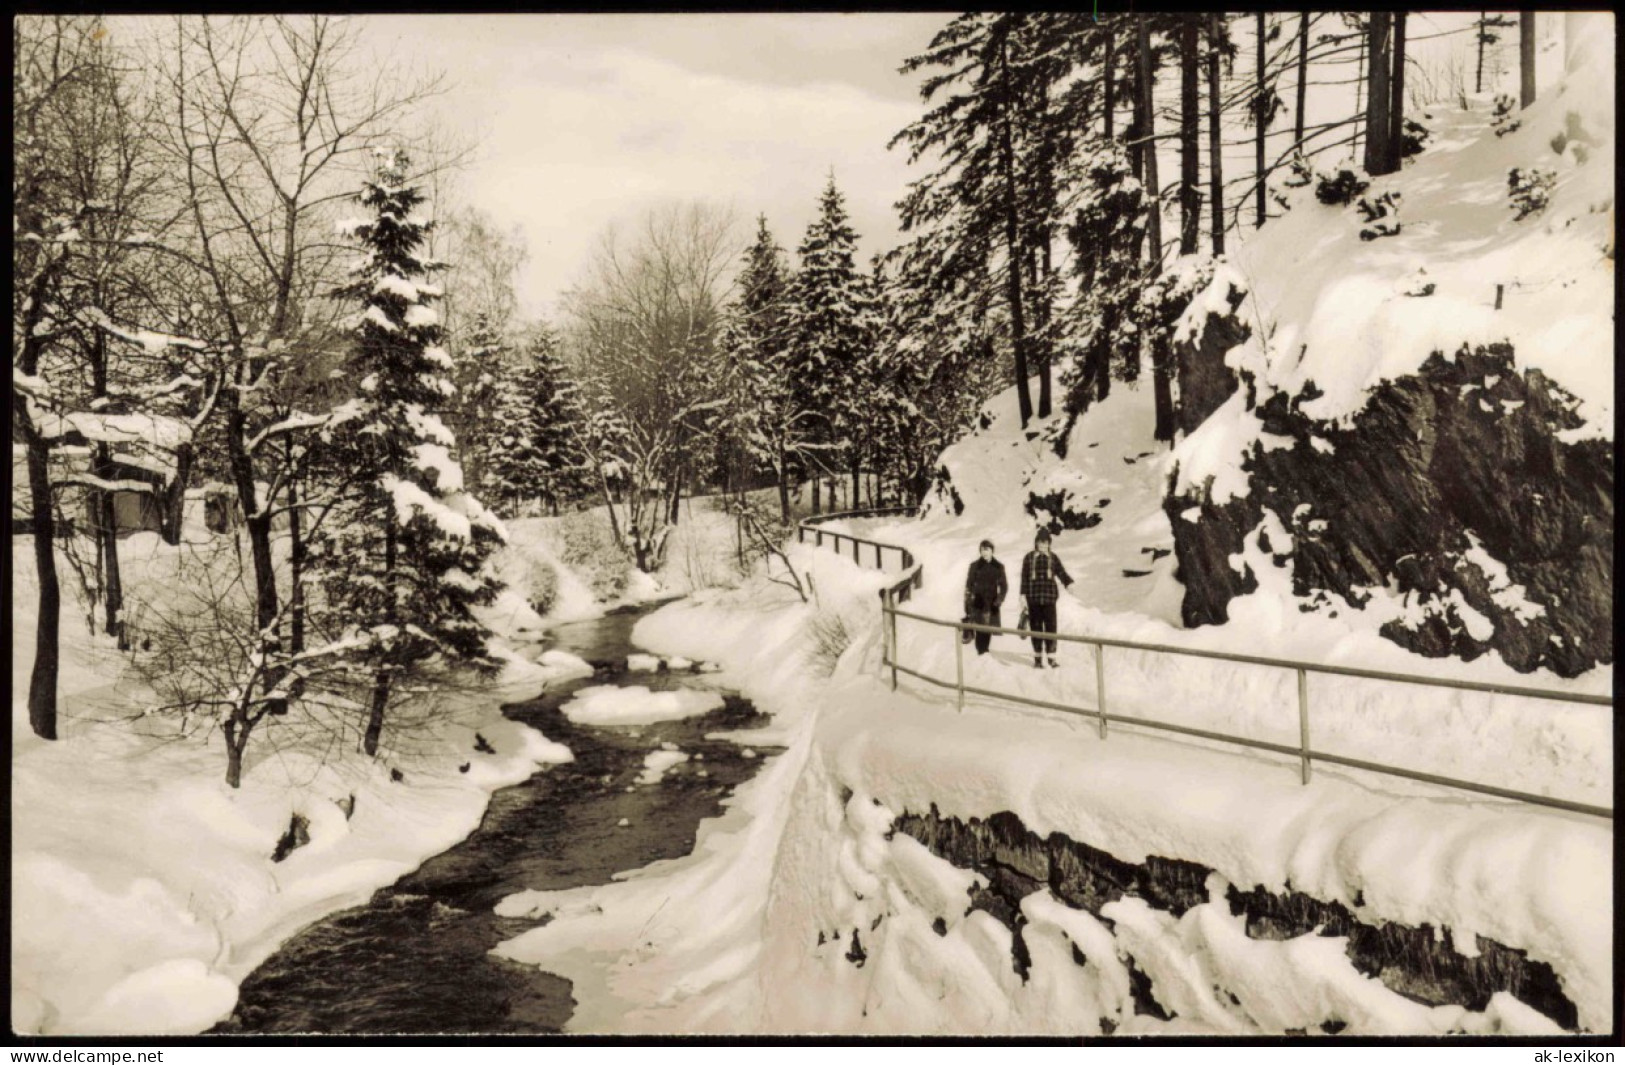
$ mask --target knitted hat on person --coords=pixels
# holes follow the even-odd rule
[[[990,550],[995,550],[995,546],[991,540],[985,539],[979,543],[979,550],[983,548]]]
[[[1040,528],[1037,532],[1035,538],[1035,545],[1039,543],[1046,543],[1051,542],[1051,533],[1046,529]]]

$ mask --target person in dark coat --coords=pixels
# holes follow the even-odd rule
[[[980,543],[980,557],[972,562],[968,570],[965,592],[965,615],[974,623],[992,626],[1000,625],[1000,608],[1009,588],[1003,564],[994,557],[994,544],[987,539]],[[976,632],[974,638],[977,654],[987,654],[993,633]]]
[[[1057,631],[1056,606],[1059,596],[1057,580],[1069,588],[1073,582],[1060,559],[1051,552],[1051,536],[1047,530],[1040,529],[1036,535],[1034,549],[1025,556],[1022,564],[1020,593],[1023,610],[1028,614],[1030,631],[1053,633]],[[1048,666],[1059,667],[1056,659],[1057,641],[1033,637],[1035,667],[1043,667],[1045,654],[1049,656]]]

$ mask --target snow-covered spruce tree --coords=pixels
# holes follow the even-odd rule
[[[929,70],[921,95],[933,108],[891,140],[910,147],[910,162],[943,163],[913,183],[899,208],[905,233],[937,230],[942,256],[935,269],[943,286],[975,275],[1002,295],[1010,321],[1019,412],[1024,426],[1035,413],[1028,378],[1035,370],[1041,378],[1036,415],[1050,415],[1050,351],[1056,340],[1052,311],[1059,292],[1050,236],[1057,230],[1072,139],[1098,93],[1097,78],[1067,79],[1077,64],[1089,61],[1106,37],[1098,23],[1072,13],[1002,13],[961,14],[935,36],[925,52],[906,61],[904,71]]]
[[[493,446],[493,436],[501,427],[491,416],[498,399],[499,383],[507,371],[508,344],[499,325],[487,312],[477,310],[468,323],[463,342],[456,351],[453,383],[457,389],[452,428],[457,438],[465,475],[470,483],[484,486],[486,458]]]
[[[940,452],[970,429],[981,403],[1010,383],[1007,363],[989,354],[1004,323],[995,291],[975,277],[940,290],[941,277],[932,270],[937,257],[928,246],[929,235],[922,234],[889,256],[884,280],[886,314],[877,347],[888,385],[877,422],[885,468],[896,481],[901,502],[917,505],[929,490]]]
[[[1115,140],[1097,141],[1087,152],[1079,206],[1066,235],[1075,250],[1079,295],[1072,308],[1072,332],[1082,340],[1082,355],[1063,377],[1065,410],[1072,418],[1108,396],[1112,377],[1130,381],[1137,379],[1141,355],[1134,316],[1146,278],[1141,251],[1146,234],[1147,206],[1143,185],[1133,176],[1127,155]]]
[[[831,175],[820,200],[820,209],[798,249],[800,267],[791,286],[788,376],[795,403],[808,411],[807,431],[801,435],[799,448],[810,457],[812,469],[831,477],[848,470],[856,487],[860,473],[860,423],[866,416],[860,366],[872,346],[876,326],[872,281],[855,264],[857,235],[850,225],[843,198]]]
[[[489,445],[481,488],[487,499],[505,506],[508,513],[517,514],[524,504],[536,500],[557,515],[559,504],[588,490],[587,460],[582,440],[584,416],[577,386],[571,381],[560,354],[558,340],[549,329],[540,328],[527,337],[519,365],[506,369],[497,385],[495,401],[486,411]]]
[[[389,701],[404,677],[435,661],[456,661],[483,671],[496,667],[486,648],[487,631],[474,616],[473,607],[491,602],[499,587],[485,563],[506,534],[500,522],[463,488],[462,471],[450,452],[456,442],[439,417],[453,396],[451,359],[441,346],[436,313],[428,304],[439,291],[423,281],[430,264],[417,257],[429,223],[414,213],[423,196],[407,180],[407,158],[398,152],[383,161],[374,179],[364,183],[360,200],[372,217],[352,224],[364,252],[351,281],[334,296],[356,300],[362,307],[349,367],[360,393],[336,413],[323,438],[330,466],[346,472],[343,495],[312,545],[312,580],[319,588],[328,637],[344,648],[353,674],[370,688],[362,749],[376,755]]]
[[[777,481],[782,521],[790,519],[789,486],[803,468],[796,448],[806,413],[791,385],[788,362],[790,331],[790,275],[782,250],[768,229],[765,216],[759,216],[757,237],[745,255],[745,265],[736,283],[739,295],[729,309],[721,343],[724,404],[715,425],[719,465],[730,488],[735,489],[753,469],[772,468]]]

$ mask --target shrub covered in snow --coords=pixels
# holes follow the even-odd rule
[[[812,616],[808,629],[810,644],[810,655],[818,675],[826,677],[832,675],[841,656],[852,643],[852,634],[840,613],[829,609],[820,609]]]
[[[587,581],[597,599],[614,600],[623,594],[627,586],[629,561],[616,544],[606,515],[601,509],[593,508],[563,515],[557,522],[548,526],[548,539],[560,562]]]
[[[1367,223],[1359,232],[1360,240],[1367,241],[1396,235],[1402,230],[1402,224],[1397,218],[1401,193],[1391,190],[1376,197],[1360,199],[1356,206],[1363,220]]]
[[[1315,196],[1320,203],[1332,206],[1346,206],[1369,188],[1369,182],[1358,176],[1351,170],[1344,168],[1333,174],[1320,175],[1316,185]]]
[[[1492,115],[1492,127],[1496,137],[1503,137],[1518,130],[1521,126],[1521,122],[1517,117],[1517,102],[1508,94],[1498,94],[1495,99]]]
[[[1549,203],[1551,190],[1555,182],[1555,172],[1548,168],[1531,167],[1527,168],[1512,168],[1508,175],[1508,188],[1512,208],[1516,211],[1515,219],[1520,221],[1545,209]]]

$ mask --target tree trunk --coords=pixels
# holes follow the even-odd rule
[[[392,672],[387,668],[383,668],[376,674],[368,720],[363,743],[363,752],[369,756],[376,756],[379,744],[392,684]]]
[[[128,648],[119,615],[122,608],[122,585],[117,544],[117,516],[113,493],[109,491],[94,492],[92,505],[96,513],[98,558],[103,574],[102,586],[105,612],[105,633],[115,637],[120,651]],[[96,329],[90,350],[93,399],[104,399],[108,393],[108,364],[105,333]],[[109,447],[104,441],[96,445],[94,470],[97,476],[109,481],[115,480]],[[104,300],[99,294],[96,300],[100,306]],[[154,504],[160,502],[155,493]]]
[[[1102,137],[1108,142],[1112,140],[1114,132],[1115,88],[1115,30],[1106,30],[1104,38],[1102,64],[1104,83],[1104,95],[1102,121]]]
[[[288,488],[288,503],[290,546],[290,652],[297,655],[304,650],[305,606],[302,585],[302,576],[305,559],[305,546],[303,538],[299,491],[299,479],[296,475],[290,478]],[[290,443],[290,461],[292,460]]]
[[[851,466],[852,488],[851,509],[856,509],[861,506],[862,480],[860,461],[854,456]]]
[[[1093,368],[1095,393],[1094,398],[1097,403],[1104,401],[1109,396],[1111,379],[1110,366],[1111,358],[1110,338],[1115,337],[1117,324],[1117,312],[1115,304],[1107,306],[1102,316],[1102,331],[1107,339],[1095,346],[1099,352]]]
[[[1527,108],[1536,101],[1536,17],[1534,11],[1520,11],[1519,16],[1519,60],[1520,82],[1520,108]]]
[[[1209,46],[1206,69],[1209,101],[1210,213],[1212,252],[1216,257],[1225,253],[1225,222],[1222,159],[1222,109],[1220,85],[1220,50],[1223,26],[1223,15],[1216,12],[1209,16]]]
[[[1023,429],[1032,421],[1033,408],[1028,377],[1027,342],[1021,275],[1023,259],[1018,210],[1019,191],[1016,183],[1011,109],[1014,104],[1005,45],[1000,45],[1000,65],[1003,88],[999,123],[1001,180],[1003,184],[1007,266],[1006,271],[1006,292],[1011,324],[1012,343],[1014,354],[1019,416]]]
[[[1294,130],[1294,144],[1301,145],[1304,139],[1308,57],[1309,30],[1314,16],[1307,12],[1302,12],[1299,17],[1296,99]]]
[[[175,448],[176,468],[174,478],[155,499],[160,508],[160,536],[163,541],[172,546],[180,545],[185,513],[185,494],[189,484],[194,458],[194,449],[191,443],[182,443]]]
[[[1049,331],[1051,312],[1049,296],[1049,283],[1052,271],[1052,251],[1047,234],[1042,249],[1042,279],[1044,296],[1038,307],[1039,326],[1045,338],[1040,353],[1040,390],[1036,414],[1041,419],[1048,418],[1052,412],[1052,387],[1053,339]]]
[[[1154,111],[1152,105],[1152,74],[1148,28],[1145,15],[1136,15],[1138,90],[1136,99],[1138,136],[1141,141],[1141,158],[1148,201],[1148,223],[1149,245],[1147,253],[1151,276],[1160,274],[1162,248],[1160,208],[1155,141]]]
[[[614,499],[607,477],[604,473],[602,463],[596,463],[598,471],[601,492],[612,530],[612,536],[616,544],[624,549],[625,541],[616,512]]]
[[[102,554],[104,573],[103,589],[105,610],[105,632],[116,638],[119,650],[127,650],[129,646],[121,616],[123,598],[121,572],[117,543],[116,510],[112,492],[99,492],[98,496],[100,549]],[[106,445],[98,445],[99,458],[104,468],[108,460]]]
[[[821,479],[815,471],[811,479],[811,501],[812,515],[821,515]]]
[[[1483,89],[1483,73],[1485,40],[1487,33],[1488,11],[1481,11],[1480,17],[1477,23],[1477,56],[1475,76],[1475,93],[1481,93]]]
[[[1145,17],[1140,15],[1137,19],[1139,87],[1138,99],[1141,133],[1145,143],[1144,160],[1146,193],[1149,199],[1148,229],[1150,245],[1147,249],[1149,276],[1159,276],[1162,251],[1154,109],[1152,105],[1152,84],[1149,33]],[[1172,374],[1163,350],[1164,345],[1157,344],[1152,348],[1155,418],[1154,437],[1160,440],[1172,440],[1174,425],[1172,399]]]
[[[1391,172],[1388,162],[1388,148],[1390,88],[1390,13],[1385,11],[1372,11],[1369,16],[1368,40],[1369,82],[1367,87],[1366,132],[1366,143],[1364,155],[1364,167],[1371,176],[1380,176]]]
[[[1367,34],[1363,33],[1359,36],[1355,86],[1356,94],[1354,112],[1356,118],[1351,144],[1351,153],[1349,157],[1351,164],[1359,158],[1360,146],[1364,124],[1358,118],[1364,114],[1363,93],[1369,75],[1367,71],[1368,39]]]
[[[1389,122],[1386,155],[1387,172],[1396,172],[1401,168],[1404,128],[1404,106],[1407,12],[1400,10],[1393,13],[1393,53],[1388,116]]]
[[[790,522],[791,512],[787,468],[781,453],[781,459],[778,478],[778,492],[781,509],[781,520],[786,523]]]
[[[241,707],[234,707],[231,717],[225,724],[224,729],[227,751],[226,783],[234,790],[240,787],[244,755],[251,726],[244,717]]]
[[[1179,41],[1181,84],[1180,101],[1180,164],[1181,170],[1179,196],[1181,216],[1180,237],[1180,255],[1194,255],[1198,247],[1200,227],[1200,202],[1198,144],[1199,139],[1198,14],[1186,13],[1181,16],[1179,27]]]
[[[1267,115],[1265,96],[1266,90],[1266,58],[1265,49],[1267,30],[1265,12],[1259,11],[1256,16],[1255,115],[1255,228],[1262,228],[1267,218],[1266,186],[1266,149]]]
[[[48,448],[32,427],[24,425],[28,436],[27,457],[39,602],[36,625],[35,658],[31,673],[28,700],[30,725],[39,737],[49,740],[57,739],[56,710],[59,656],[60,588],[54,557],[55,525],[50,481]]]

